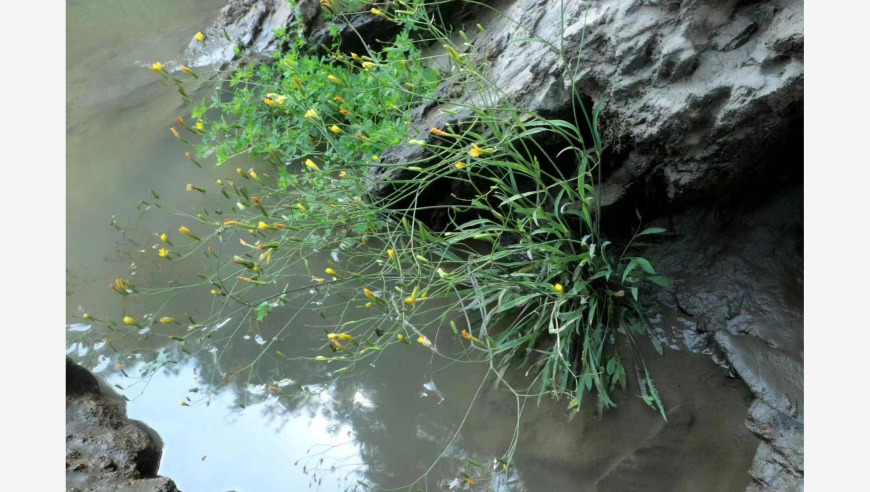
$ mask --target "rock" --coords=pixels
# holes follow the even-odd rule
[[[750,472],[754,482],[747,490],[752,492],[772,490],[781,491],[803,491],[803,457],[803,424],[765,404],[760,400],[755,400],[750,408],[746,423],[750,430],[763,440],[756,453]]]
[[[182,63],[192,68],[213,67],[221,67],[236,59],[236,48],[248,48],[252,54],[268,54],[279,50],[279,42],[274,33],[276,29],[291,25],[297,17],[303,21],[304,26],[308,26],[319,13],[319,3],[315,0],[301,0],[297,9],[292,9],[286,0],[233,0],[223,9],[213,26],[204,32],[205,37],[204,41],[192,39],[182,55]],[[180,69],[180,64],[167,64],[167,70]]]
[[[162,444],[155,432],[140,422],[127,419],[124,399],[105,388],[101,388],[97,379],[88,371],[67,358],[66,436],[66,482],[68,491],[178,492],[174,482],[168,478],[156,476],[162,452]]]
[[[652,223],[667,229],[669,236],[660,244],[648,248],[642,253],[662,273],[674,281],[672,287],[653,291],[658,306],[652,310],[674,309],[682,313],[682,325],[661,328],[685,328],[698,332],[709,348],[724,357],[724,363],[743,379],[757,399],[750,408],[747,427],[765,441],[759,446],[751,471],[755,481],[750,490],[801,490],[803,473],[803,291],[802,281],[803,186],[794,186],[772,196],[738,205],[690,209]]]
[[[803,4],[801,0],[780,0],[756,2],[676,1],[639,2],[634,0],[604,2],[566,1],[563,14],[560,0],[519,0],[499,5],[505,17],[477,13],[486,30],[470,40],[486,60],[488,77],[500,88],[492,104],[508,101],[543,115],[572,119],[572,84],[587,102],[604,103],[600,126],[607,146],[601,204],[688,204],[763,181],[777,161],[769,158],[773,150],[795,136],[803,115]],[[438,108],[473,102],[479,94],[443,87],[441,104],[427,103],[414,122],[418,127],[440,126],[463,119],[439,113]],[[413,147],[384,153],[384,163],[424,158],[426,150]],[[782,165],[793,175],[801,172],[798,159]],[[551,43],[525,41],[534,35]],[[563,46],[567,64],[559,57],[559,46]],[[576,65],[582,39],[582,57]],[[563,45],[561,20],[565,19]]]

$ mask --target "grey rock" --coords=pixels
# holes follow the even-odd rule
[[[802,491],[804,467],[803,459],[804,449],[803,436],[804,432],[802,423],[774,409],[760,400],[755,400],[751,406],[747,417],[746,426],[763,441],[756,452],[750,472],[754,483],[746,490],[753,491],[773,490],[780,491]]]
[[[609,148],[602,193],[603,206],[647,201],[686,204],[731,190],[740,189],[764,177],[772,147],[787,140],[803,116],[803,4],[801,0],[778,0],[759,2],[712,1],[654,2],[619,0],[606,2],[564,1],[564,15],[557,0],[515,0],[498,6],[505,14],[485,19],[485,10],[478,13],[486,30],[470,40],[486,61],[488,77],[500,88],[492,104],[509,100],[520,107],[546,115],[571,118],[572,86],[590,102],[606,102],[601,115],[601,130]],[[460,81],[458,91],[442,88],[443,103],[427,105],[413,122],[422,129],[451,122],[438,109],[474,102],[481,95],[467,91]],[[384,162],[415,161],[426,158],[425,149],[412,147],[383,153]],[[551,44],[523,40],[537,36]],[[798,162],[794,162],[790,172],[800,173]],[[568,66],[558,54],[562,47]],[[576,64],[583,39],[582,58]],[[561,20],[565,17],[564,40]]]
[[[267,55],[279,49],[279,41],[274,34],[274,30],[287,26],[292,26],[297,18],[301,18],[305,26],[309,25],[319,13],[319,4],[314,0],[301,0],[297,9],[292,9],[286,0],[233,0],[222,9],[219,17],[211,27],[204,32],[205,38],[202,42],[192,38],[181,57],[182,63],[192,68],[221,67],[236,59],[236,48],[248,48],[249,53]],[[167,70],[180,69],[179,63],[167,64]],[[317,4],[316,9],[312,9],[312,4]]]
[[[140,422],[127,419],[124,399],[102,386],[93,375],[67,357],[66,438],[66,482],[68,491],[178,492],[173,480],[157,475],[162,449],[162,443],[154,431]]]
[[[803,291],[802,279],[803,190],[800,184],[772,196],[715,208],[691,208],[653,223],[668,229],[669,236],[659,244],[647,247],[643,253],[661,273],[673,279],[673,286],[656,291],[657,304],[677,308],[686,324],[662,328],[693,330],[706,341],[706,348],[723,358],[723,362],[743,379],[756,398],[745,425],[764,441],[759,447],[750,472],[754,481],[749,490],[801,490],[803,482]]]

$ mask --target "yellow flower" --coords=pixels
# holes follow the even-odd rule
[[[164,71],[164,69],[162,63],[158,61],[151,65],[149,68],[156,73],[160,73]]]
[[[349,176],[347,172],[346,171],[342,171],[339,173],[339,177],[342,178],[344,178]]]
[[[327,78],[334,83],[341,85],[342,85],[342,81],[333,75],[331,73]]]
[[[377,155],[373,155],[371,159],[374,161],[378,161],[379,160],[379,156]]]
[[[163,324],[171,324],[176,322],[174,318],[168,317],[161,317],[158,321]]]
[[[346,102],[343,98],[339,96],[336,96],[332,99],[339,102],[343,104],[347,103]]]
[[[428,348],[432,348],[432,343],[426,336],[422,335],[420,335],[417,340],[417,342]]]
[[[319,117],[315,109],[311,108],[305,113],[304,118],[308,120]]]
[[[412,305],[416,305],[417,299],[413,293],[412,295],[408,297],[403,300],[404,304]]]
[[[398,260],[397,259],[397,256],[395,251],[392,249],[388,249],[387,252],[388,256],[394,261]]]
[[[191,75],[195,75],[195,72],[190,68],[184,65],[182,65],[181,68],[182,71]]]
[[[373,7],[370,12],[374,15],[380,16],[384,17],[384,13],[378,9]]]
[[[560,293],[564,293],[564,288],[561,284],[557,283],[554,285],[554,289]]]
[[[237,168],[236,171],[241,177],[246,178],[247,178],[246,174],[244,172],[241,168]]]
[[[184,406],[189,406],[189,404],[182,400],[180,402],[179,400],[179,405]]]
[[[399,333],[401,334],[397,334],[397,339],[404,342],[406,338],[405,338],[403,334]]]
[[[472,147],[472,149],[467,153],[473,157],[477,157],[481,156],[483,152],[481,148],[475,144],[473,142]]]
[[[358,62],[360,62],[362,61],[360,57],[355,53],[352,52],[351,55],[354,60]]]
[[[296,207],[297,207],[301,212],[306,213],[308,212],[306,208],[300,203],[297,203]]]
[[[181,226],[178,231],[198,241],[200,240],[200,238],[194,234],[185,226]]]
[[[374,300],[378,299],[377,298],[373,292],[369,289],[367,287],[363,289],[365,296],[374,301]]]
[[[203,131],[205,128],[204,123],[200,120],[199,119],[196,123],[196,126],[197,130]]]
[[[169,239],[167,234],[163,233],[160,237],[161,241],[168,243],[169,243]]]
[[[305,162],[305,166],[310,169],[314,171],[320,171],[320,169],[311,159],[307,159]]]
[[[248,173],[249,173],[250,177],[258,181],[261,181],[257,174],[256,173],[253,169],[250,169]]]
[[[129,316],[124,316],[123,321],[125,324],[132,325],[136,325],[138,324],[137,321],[133,318]]]
[[[328,275],[336,276],[337,274],[334,269],[330,268],[326,268],[325,271]]]
[[[467,164],[462,161],[460,161],[456,163],[455,166],[457,169],[461,169],[465,167],[466,167]]]
[[[264,102],[268,105],[273,107],[277,107],[277,104],[273,101],[267,98],[268,99],[264,99]]]
[[[203,42],[205,38],[204,34],[201,32],[197,32],[194,37],[197,41]]]
[[[362,67],[366,70],[367,70],[374,67],[375,65],[375,63],[371,62],[362,62]]]
[[[337,125],[333,125],[330,129],[332,132],[338,134],[342,132],[342,131]]]
[[[158,250],[158,254],[160,257],[167,258],[169,257],[169,252],[168,250],[164,248],[161,248]]]
[[[479,342],[480,340],[475,337],[468,332],[467,330],[463,330],[461,333],[463,337],[469,340],[477,341]]]

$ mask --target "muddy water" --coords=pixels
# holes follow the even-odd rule
[[[197,231],[194,207],[201,207],[203,196],[184,190],[187,183],[207,185],[231,169],[197,169],[183,155],[189,148],[168,132],[176,116],[188,116],[178,96],[142,65],[174,58],[194,33],[213,20],[224,0],[131,2],[104,1],[68,2],[67,77],[67,351],[75,359],[95,371],[129,399],[128,414],[153,426],[166,443],[160,473],[173,478],[184,491],[335,490],[402,487],[416,481],[416,487],[463,487],[462,472],[475,479],[474,489],[515,490],[743,490],[749,482],[747,472],[757,442],[742,425],[748,403],[745,387],[704,355],[691,353],[679,342],[661,358],[649,350],[644,354],[670,413],[667,423],[644,404],[633,387],[617,395],[618,408],[601,420],[586,406],[572,418],[563,402],[524,400],[485,381],[487,366],[477,363],[450,364],[419,345],[397,345],[337,384],[328,385],[335,367],[309,360],[323,337],[323,314],[340,299],[308,290],[258,323],[217,302],[204,287],[178,293],[171,298],[140,298],[123,302],[107,288],[113,278],[129,278],[138,285],[165,285],[169,280],[190,281],[206,260],[196,256],[170,266],[156,255],[156,235],[186,225]],[[81,319],[83,311],[107,320],[132,315],[146,323],[150,316],[191,316],[201,320],[220,312],[222,321],[204,328],[209,336],[187,358],[168,337],[172,329],[104,328]],[[505,474],[493,460],[507,453],[519,423],[515,465]],[[461,344],[446,328],[435,343],[443,353],[458,352]],[[506,378],[518,388],[529,383],[520,372]],[[325,265],[331,251],[307,258],[314,265]],[[300,279],[308,278],[301,263],[292,267]],[[139,376],[158,362],[166,365],[145,377]],[[246,169],[259,163],[243,160],[232,165]],[[680,327],[677,317],[660,325]],[[205,196],[211,210],[220,204]],[[126,376],[115,369],[115,362],[124,366]]]

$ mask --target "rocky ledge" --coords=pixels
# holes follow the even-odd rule
[[[157,476],[162,450],[162,443],[155,432],[140,422],[127,419],[125,400],[100,384],[94,375],[67,358],[66,363],[66,474],[67,492],[99,491],[104,492],[177,492],[176,484],[168,478]]]

